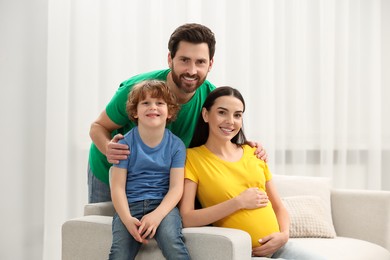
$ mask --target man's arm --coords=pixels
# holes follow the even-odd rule
[[[130,153],[127,145],[116,143],[124,137],[119,134],[115,136],[111,140],[111,133],[116,130],[122,127],[122,126],[116,124],[110,119],[104,110],[95,121],[91,124],[90,133],[89,133],[92,140],[96,146],[107,158],[108,162],[113,163],[119,163],[119,160],[125,160]]]
[[[247,141],[247,144],[253,148],[254,147],[256,147],[255,156],[256,154],[257,158],[263,160],[264,162],[268,162],[268,155],[266,151],[262,145],[260,143],[251,141]]]

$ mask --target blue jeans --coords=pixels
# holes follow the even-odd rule
[[[271,258],[273,259],[304,260],[325,260],[325,258],[317,254],[316,253],[301,247],[297,245],[292,241],[288,241],[287,243],[273,254]]]
[[[91,203],[96,203],[100,202],[111,201],[111,196],[110,189],[109,185],[101,181],[97,178],[95,176],[92,172],[90,167],[88,164],[88,202]]]
[[[161,222],[154,237],[164,256],[167,260],[176,259],[190,259],[189,254],[184,242],[184,237],[182,233],[182,224],[179,212],[176,206],[169,212]],[[115,214],[113,219],[112,228],[113,240],[109,256],[109,259],[120,259],[127,260],[135,258],[142,244],[135,240],[128,231],[117,214]],[[146,200],[138,202],[132,203],[128,206],[130,206],[131,215],[139,220],[145,215],[154,210],[161,202],[161,200]]]

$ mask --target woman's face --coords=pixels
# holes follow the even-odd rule
[[[242,119],[244,108],[243,104],[240,100],[233,96],[222,96],[217,98],[212,106],[208,112],[204,107],[202,113],[203,118],[209,125],[209,138],[215,138],[227,140],[231,140],[240,130],[242,126]]]

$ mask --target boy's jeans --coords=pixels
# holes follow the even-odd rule
[[[184,243],[184,238],[182,234],[182,223],[179,211],[175,206],[161,222],[154,237],[164,256],[167,260],[176,259],[190,259],[188,251]],[[115,214],[112,225],[113,241],[110,252],[109,259],[134,259],[136,256],[142,244],[134,240],[122,222],[117,214]],[[161,203],[161,200],[146,200],[130,204],[130,211],[132,216],[138,219],[152,211]]]

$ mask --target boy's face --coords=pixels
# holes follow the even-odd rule
[[[168,110],[167,103],[161,98],[152,98],[150,94],[151,93],[147,93],[145,99],[140,101],[137,106],[137,113],[133,116],[138,119],[138,125],[142,125],[152,127],[163,126],[165,127],[167,119],[172,117],[168,114]]]
[[[209,60],[209,51],[207,43],[194,44],[189,42],[181,41],[179,44],[178,49],[174,58],[172,59],[169,53],[168,62],[172,72],[172,78],[174,82],[179,89],[185,93],[191,93],[195,92],[198,87],[203,84],[206,79],[208,72],[212,69],[213,60]]]

